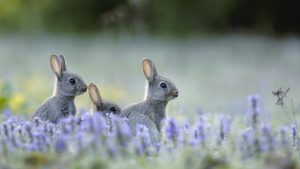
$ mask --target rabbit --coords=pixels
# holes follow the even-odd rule
[[[61,54],[60,56],[52,55],[50,61],[51,67],[53,71],[56,76],[55,85],[53,96],[49,97],[37,110],[34,114],[33,118],[37,117],[44,121],[48,121],[56,124],[63,118],[67,117],[71,115],[75,116],[76,112],[77,112],[75,103],[74,102],[75,97],[84,93],[87,91],[87,86],[83,80],[79,75],[67,71],[64,57]]]
[[[110,129],[112,129],[112,124],[111,115],[116,116],[114,117],[119,117],[121,113],[121,109],[114,103],[110,101],[103,100],[101,97],[98,89],[97,86],[92,83],[88,86],[88,89],[89,95],[93,103],[93,110],[92,110],[94,113],[97,112],[102,114],[106,121],[106,122]]]
[[[162,123],[166,117],[166,109],[168,102],[178,97],[179,93],[174,83],[170,80],[164,77],[158,75],[157,71],[153,62],[149,59],[143,59],[142,63],[143,67],[144,76],[147,78],[147,82],[144,100],[138,103],[133,104],[128,106],[123,109],[121,113],[121,117],[127,118],[128,122],[133,134],[135,135],[137,131],[137,125],[143,125],[147,127],[152,141],[154,142],[158,141],[159,137],[162,127]]]

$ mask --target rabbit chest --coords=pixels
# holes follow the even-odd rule
[[[63,97],[59,97],[57,100],[57,103],[58,107],[57,107],[61,113],[61,116],[66,117],[70,115],[75,115],[76,113],[76,109],[74,101],[74,98]]]
[[[162,125],[162,120],[163,122],[166,118],[166,111],[165,113],[166,107],[166,103],[163,102],[161,103],[156,102],[155,104],[151,104],[151,106],[149,106],[151,111],[150,112],[148,115],[150,115],[150,117],[155,124],[158,130],[161,131]]]
[[[155,114],[153,118],[152,118],[157,127],[158,131],[161,131],[162,125],[162,120],[163,122],[166,118],[166,114],[165,111],[160,111],[153,113]]]

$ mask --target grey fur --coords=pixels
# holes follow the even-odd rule
[[[166,117],[166,108],[169,101],[174,99],[174,98],[178,97],[178,91],[174,83],[170,80],[164,77],[159,76],[154,65],[152,61],[148,59],[143,59],[143,68],[144,74],[147,80],[146,91],[144,100],[138,103],[133,104],[128,106],[123,109],[121,113],[121,117],[128,118],[129,125],[134,134],[136,134],[136,127],[138,123],[145,126],[149,129],[149,133],[153,142],[158,141],[159,139],[159,134],[162,128],[162,123]],[[163,83],[165,83],[167,87],[162,89],[161,85]]]
[[[107,124],[111,127],[110,128],[112,127],[111,114],[112,114],[115,116],[120,116],[121,112],[121,110],[118,105],[110,101],[104,100],[102,99],[99,91],[96,85],[92,84],[90,84],[88,88],[89,94],[91,99],[93,103],[93,112],[101,113],[106,120]],[[114,108],[115,110],[114,112],[110,109]]]
[[[58,59],[57,55],[52,55],[50,61],[51,66],[53,71],[56,76],[55,85],[53,96],[49,97],[37,110],[32,117],[38,117],[42,120],[47,121],[54,123],[58,123],[60,119],[76,114],[76,106],[74,102],[75,97],[82,94],[86,92],[87,88],[85,83],[79,75],[75,74],[67,71],[64,58],[61,54]],[[71,77],[75,80],[75,84],[71,84],[70,81]]]

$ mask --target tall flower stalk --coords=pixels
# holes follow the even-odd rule
[[[248,97],[249,104],[249,108],[247,114],[248,112],[248,116],[250,119],[251,126],[254,130],[255,129],[258,127],[259,119],[260,110],[258,104],[259,97],[256,95],[252,95]]]

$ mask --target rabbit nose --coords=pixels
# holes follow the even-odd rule
[[[85,87],[81,89],[81,92],[86,92],[87,91],[87,87]]]
[[[178,97],[179,96],[179,92],[177,91],[174,92],[174,97]]]

